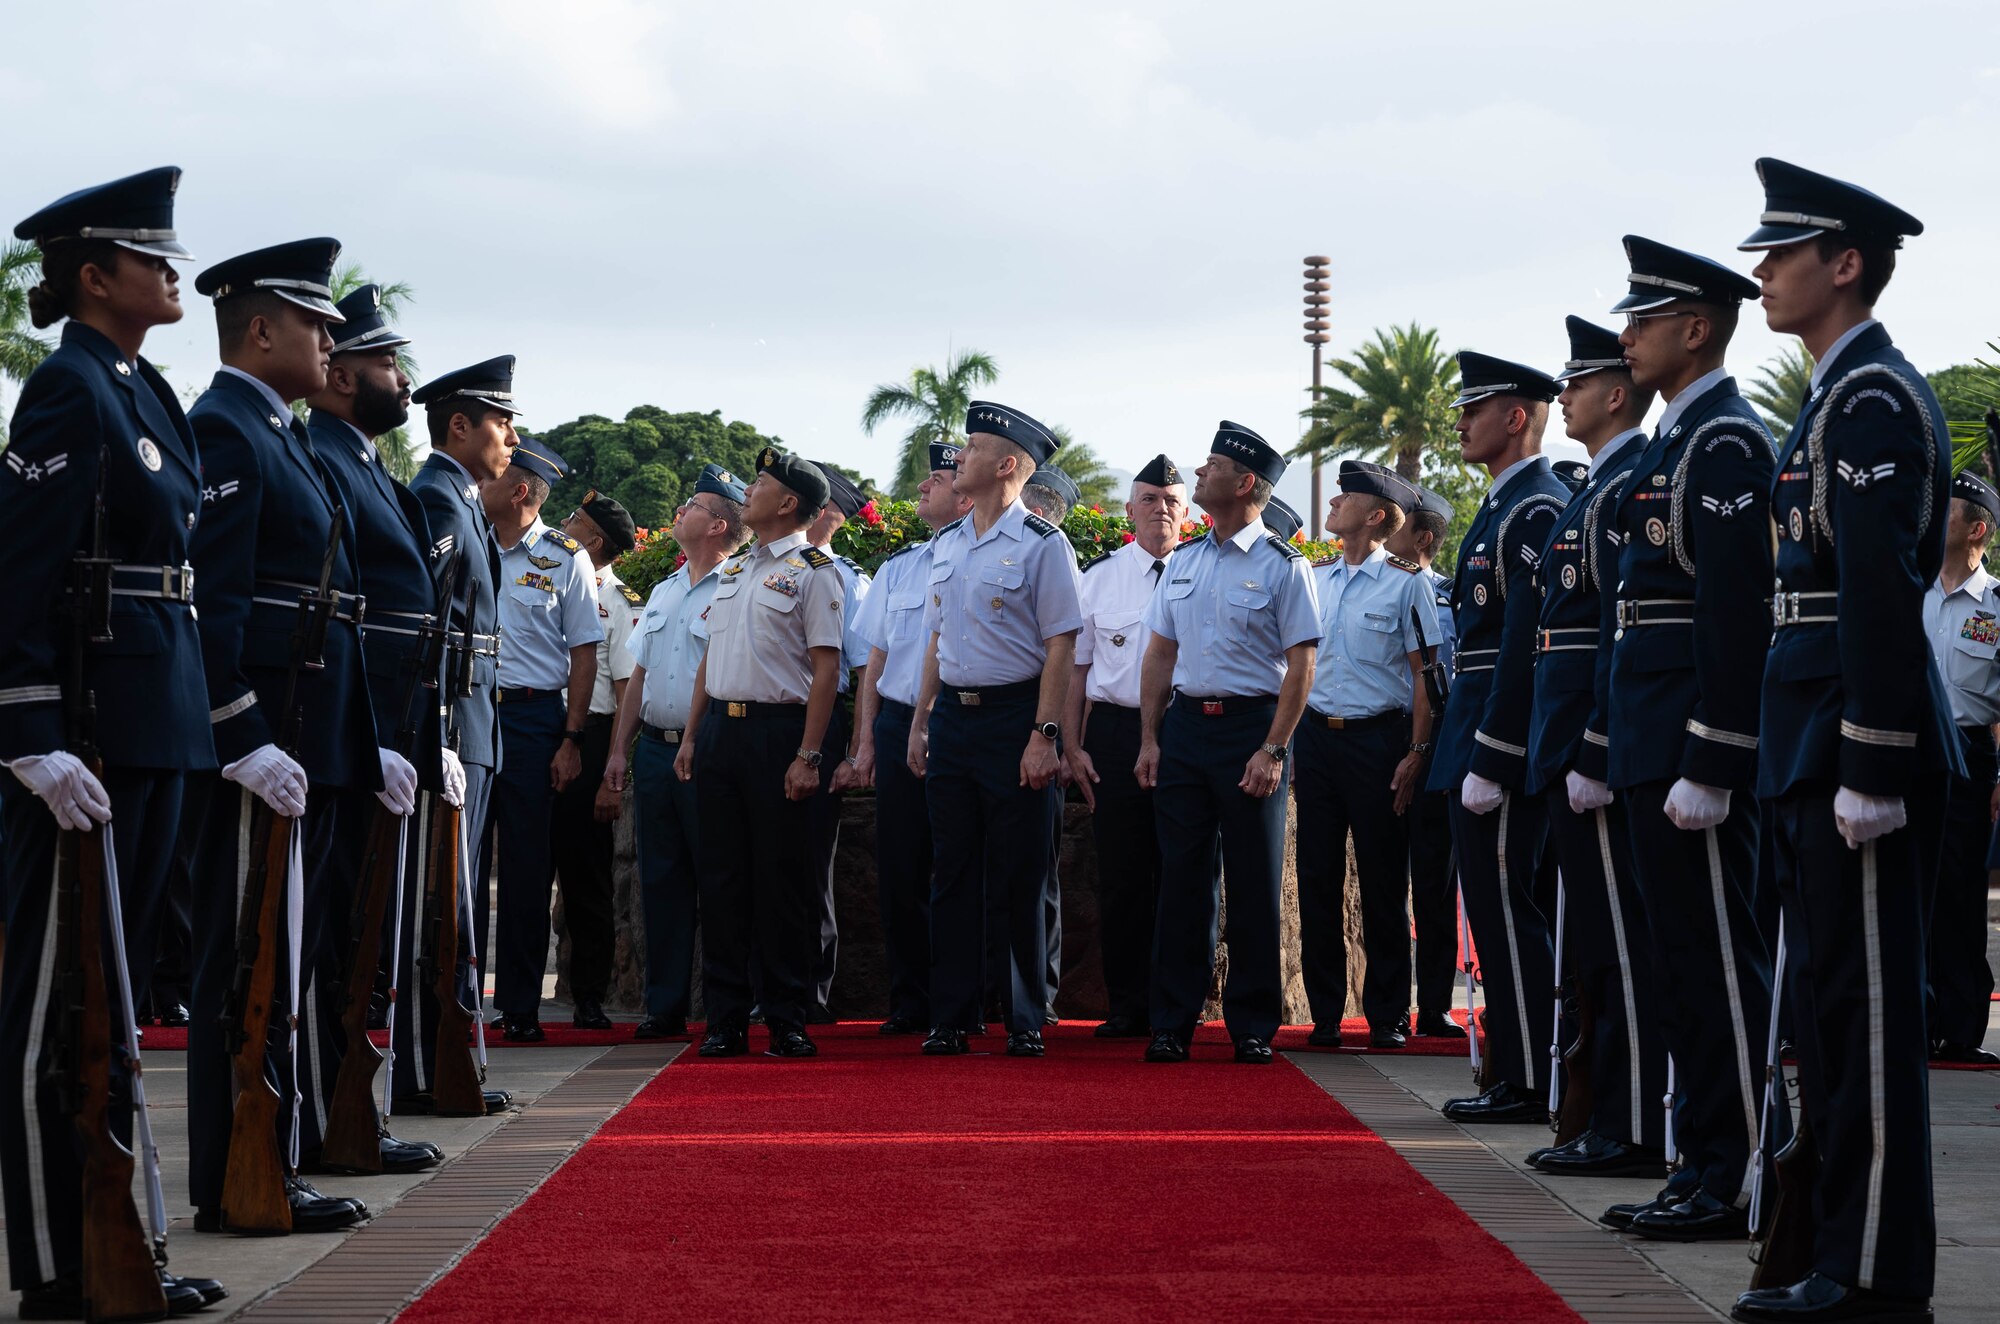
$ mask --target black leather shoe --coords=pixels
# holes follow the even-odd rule
[[[503,1035],[505,1041],[511,1043],[538,1043],[546,1040],[546,1033],[537,1018],[518,1018],[510,1017],[506,1020]]]
[[[597,999],[578,999],[573,1009],[572,1022],[574,1028],[593,1030],[607,1030],[613,1028],[613,1024],[603,1011],[601,1004]]]
[[[1731,1319],[1752,1324],[1775,1324],[1780,1321],[1866,1321],[1903,1323],[1933,1319],[1933,1312],[1928,1300],[1890,1297],[1865,1289],[1847,1287],[1817,1272],[1790,1287],[1757,1289],[1739,1295],[1731,1311]]]
[[[1107,1039],[1132,1039],[1149,1037],[1149,1029],[1144,1019],[1118,1015],[1114,1015],[1093,1029],[1093,1037]]]
[[[1664,1188],[1648,1201],[1616,1204],[1608,1207],[1598,1220],[1601,1225],[1619,1230],[1627,1228],[1633,1219],[1640,1214],[1669,1207],[1685,1198],[1685,1193],[1668,1188]]]
[[[229,1293],[222,1283],[216,1279],[179,1275],[171,1275],[161,1270],[163,1286],[170,1276],[182,1286],[191,1289],[197,1293],[201,1300],[201,1305],[211,1305],[228,1298]]]
[[[427,1170],[440,1164],[444,1157],[441,1148],[427,1141],[407,1141],[394,1136],[385,1131],[378,1137],[383,1173],[405,1173]]]
[[[1369,1043],[1371,1049],[1382,1050],[1398,1050],[1406,1047],[1407,1037],[1397,1025],[1376,1029],[1371,1029]]]
[[[26,1320],[81,1320],[86,1317],[80,1271],[22,1290],[19,1303],[19,1318]]]
[[[1508,1123],[1547,1122],[1548,1113],[1545,1101],[1527,1096],[1508,1081],[1501,1081],[1479,1096],[1449,1100],[1440,1111],[1447,1119],[1462,1123]]]
[[[1608,1139],[1591,1132],[1585,1132],[1567,1145],[1544,1151],[1538,1159],[1531,1155],[1530,1163],[1547,1174],[1587,1177],[1663,1177],[1667,1174],[1664,1156],[1660,1150]]]
[[[287,1179],[286,1192],[291,1211],[293,1233],[332,1232],[366,1221],[368,1215],[365,1205],[351,1198],[326,1196],[298,1176]]]
[[[1747,1210],[1733,1205],[1725,1205],[1704,1191],[1697,1191],[1678,1202],[1648,1210],[1634,1216],[1624,1231],[1649,1239],[1679,1242],[1746,1240],[1748,1236]]]
[[[709,1030],[707,1038],[701,1041],[701,1047],[694,1051],[702,1057],[741,1057],[750,1050],[750,1036],[739,1030]]]
[[[1313,1029],[1309,1034],[1307,1042],[1309,1046],[1339,1048],[1342,1043],[1340,1027],[1336,1024],[1323,1025],[1316,1022]]]
[[[1931,1060],[1951,1063],[1994,1066],[2000,1066],[2000,1056],[1975,1045],[1960,1044],[1949,1041],[1939,1041],[1932,1046],[1929,1055]]]
[[[416,1094],[399,1096],[393,1100],[393,1114],[398,1115],[436,1115],[435,1098],[428,1092]],[[513,1097],[505,1090],[489,1089],[481,1091],[486,1114],[493,1115],[508,1111],[513,1105]]]
[[[219,1209],[197,1207],[193,1222],[193,1229],[198,1233],[222,1233],[224,1228]]]
[[[1042,1036],[1037,1030],[1009,1034],[1005,1051],[1007,1056],[1039,1058],[1045,1056],[1045,1047]]]
[[[922,1044],[921,1051],[924,1055],[940,1056],[959,1055],[969,1053],[965,1032],[951,1027],[934,1027]]]
[[[1169,1032],[1161,1031],[1154,1035],[1144,1055],[1144,1061],[1156,1063],[1172,1063],[1185,1062],[1188,1058],[1188,1048],[1178,1037]]]
[[[793,1026],[776,1026],[771,1029],[770,1041],[765,1056],[784,1058],[811,1058],[817,1055],[817,1046],[802,1028]]]
[[[688,1034],[685,1017],[656,1017],[648,1016],[635,1027],[634,1036],[636,1040],[657,1040],[684,1037]]]
[[[1416,1017],[1414,1028],[1416,1035],[1425,1037],[1464,1038],[1468,1035],[1466,1030],[1448,1015],[1441,1013],[1420,1013]]]
[[[511,1110],[515,1105],[511,1093],[504,1090],[488,1089],[482,1091],[482,1098],[487,1116],[494,1115]]]
[[[162,1292],[167,1304],[168,1316],[183,1316],[202,1310],[209,1304],[198,1288],[183,1282],[165,1270],[159,1270],[158,1274]]]
[[[1044,1027],[1050,1027],[1058,1025],[1060,1020],[1059,1016],[1053,1009],[1045,1010],[1043,1021]]]
[[[914,1034],[919,1032],[924,1028],[920,1022],[909,1017],[893,1015],[883,1021],[878,1028],[878,1034],[885,1036],[901,1036]]]
[[[1530,1167],[1537,1167],[1541,1160],[1552,1154],[1573,1149],[1594,1139],[1596,1134],[1587,1130],[1562,1146],[1552,1145],[1544,1146],[1531,1151],[1523,1160]]]
[[[806,1012],[806,1023],[813,1025],[828,1025],[836,1023],[836,1018],[824,1004],[814,1003]]]
[[[1268,1065],[1274,1061],[1273,1051],[1266,1041],[1256,1036],[1246,1036],[1235,1041],[1234,1061],[1241,1064]]]
[[[171,1002],[161,1008],[157,1023],[163,1027],[176,1028],[186,1028],[190,1020],[188,1008],[181,1002]]]

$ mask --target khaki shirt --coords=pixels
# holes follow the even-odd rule
[[[804,703],[808,700],[813,675],[809,648],[843,646],[845,594],[841,576],[833,559],[806,545],[803,529],[767,545],[758,545],[723,563],[705,622],[698,623],[694,631],[708,639],[706,690],[711,699],[771,703]]]

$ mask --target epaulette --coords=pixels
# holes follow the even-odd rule
[[[1333,565],[1342,558],[1336,555],[1330,554],[1312,560],[1310,565],[1314,568],[1323,568]]]
[[[1025,518],[1026,527],[1041,537],[1045,538],[1057,532],[1057,526],[1037,515],[1030,513]]]
[[[884,564],[920,547],[928,546],[932,540],[922,539],[907,544],[892,553],[884,560]]]
[[[1175,550],[1195,544],[1208,541],[1208,534],[1204,532],[1181,539],[1176,545]]]
[[[1304,553],[1294,544],[1272,533],[1266,535],[1266,541],[1286,554],[1289,559],[1304,559]]]
[[[1422,567],[1417,563],[1393,554],[1386,554],[1385,559],[1388,564],[1399,570],[1409,573],[1418,573]]]
[[[1107,552],[1098,555],[1083,563],[1079,569],[1083,572],[1087,572],[1099,564],[1108,560],[1112,554]]]
[[[629,602],[636,605],[644,602],[644,598],[637,591],[621,581],[617,586],[623,597]]]
[[[811,566],[816,569],[825,569],[834,565],[834,559],[826,553],[813,547],[807,546],[800,549],[800,556]]]
[[[569,553],[574,554],[580,551],[580,545],[572,538],[558,530],[552,530],[545,533],[542,540],[554,543]]]
[[[837,555],[837,559],[846,566],[857,573],[865,573],[862,566],[851,558],[844,555]]]
[[[938,536],[941,536],[954,530],[965,522],[966,516],[961,516],[959,519],[955,520],[938,530]]]

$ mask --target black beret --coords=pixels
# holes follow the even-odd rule
[[[956,471],[957,459],[960,446],[948,443],[930,442],[928,448],[931,471],[948,470]]]
[[[1211,453],[1224,456],[1242,465],[1266,480],[1276,484],[1288,467],[1284,457],[1257,434],[1245,427],[1225,419],[1220,422],[1211,445]]]
[[[32,241],[45,251],[52,243],[72,239],[102,239],[146,255],[185,260],[193,257],[178,241],[173,225],[173,202],[182,171],[168,165],[69,193],[19,223],[14,230],[15,238]]]
[[[1073,480],[1060,470],[1052,468],[1038,468],[1029,480],[1029,485],[1039,485],[1057,494],[1068,505],[1073,507],[1080,502],[1081,494]]]
[[[765,446],[757,458],[757,472],[761,475],[767,473],[799,497],[802,510],[815,515],[825,506],[830,496],[830,487],[826,476],[817,466],[798,456],[779,452],[773,447]]]
[[[540,439],[523,437],[510,453],[510,464],[535,475],[552,485],[568,474],[569,468],[565,461]]]
[[[1461,378],[1459,393],[1448,407],[1462,408],[1491,396],[1504,395],[1545,402],[1554,400],[1561,389],[1555,379],[1531,367],[1473,351],[1460,351],[1456,356]]]
[[[1183,484],[1184,481],[1179,470],[1165,454],[1158,454],[1135,475],[1135,481],[1161,487]]]
[[[358,288],[336,303],[336,307],[344,320],[331,353],[372,352],[399,347],[412,343],[409,337],[400,334],[388,324],[381,311],[380,288],[369,283]]]
[[[1393,503],[1407,514],[1421,503],[1419,489],[1392,469],[1376,463],[1349,459],[1341,461],[1336,479],[1344,493],[1372,495]]]
[[[196,291],[217,301],[264,290],[337,323],[344,319],[332,299],[333,268],[342,249],[339,241],[328,236],[280,244],[227,259],[202,271],[195,280]]]
[[[695,482],[694,492],[717,495],[740,505],[744,502],[746,495],[745,485],[729,471],[718,465],[707,463]]]
[[[1632,234],[1622,238],[1629,265],[1629,293],[1609,310],[1613,312],[1649,311],[1683,299],[1715,303],[1759,299],[1760,286],[1740,273],[1709,259]]]
[[[1566,318],[1566,328],[1570,347],[1570,357],[1563,369],[1554,379],[1558,382],[1565,382],[1607,369],[1626,367],[1619,332],[1603,328],[1572,314]]]
[[[592,489],[587,492],[579,504],[579,509],[595,523],[603,533],[607,544],[616,553],[628,552],[637,544],[636,523],[621,503]]]
[[[1000,436],[1020,446],[1039,464],[1045,463],[1061,443],[1048,428],[1017,410],[989,401],[972,401],[969,407],[965,427],[967,434],[984,433]]]
[[[1282,540],[1289,541],[1303,528],[1303,520],[1292,507],[1274,494],[1265,505],[1260,516],[1268,529]]]
[[[1829,231],[1859,241],[1887,242],[1899,246],[1900,237],[1922,235],[1923,225],[1916,217],[1866,189],[1772,158],[1760,158],[1755,164],[1767,198],[1759,227],[1737,247],[1750,251],[1786,246]]]
[[[859,488],[830,465],[816,462],[815,467],[819,469],[826,481],[829,489],[829,499],[840,511],[844,518],[853,518],[867,501]]]
[[[429,407],[455,407],[457,401],[468,401],[489,406],[513,415],[520,412],[514,402],[513,382],[515,356],[504,355],[433,378],[412,393],[412,402]]]
[[[1981,507],[1991,516],[2000,519],[2000,494],[1991,486],[1970,472],[1962,472],[1953,477],[1951,493],[1953,497],[1965,500]]]

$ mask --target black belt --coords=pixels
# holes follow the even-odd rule
[[[1106,702],[1093,702],[1089,713],[1094,721],[1099,716],[1124,720],[1136,720],[1140,718],[1141,712],[1140,708]]]
[[[976,687],[953,687],[946,685],[939,696],[946,701],[964,707],[977,707],[987,704],[1017,701],[1038,696],[1041,682],[1038,678],[1003,685]]]
[[[1598,630],[1593,627],[1572,627],[1568,628],[1540,629],[1535,632],[1535,652],[1539,654],[1556,651],[1594,651],[1598,646]]]
[[[1615,624],[1621,629],[1645,625],[1693,625],[1694,600],[1690,598],[1618,600],[1615,607]]]
[[[683,732],[679,729],[669,729],[642,721],[640,727],[640,736],[668,744],[677,744],[681,742]]]
[[[1222,716],[1242,714],[1267,709],[1276,705],[1278,696],[1271,695],[1202,697],[1175,690],[1175,705],[1190,712],[1205,716]]]
[[[615,719],[616,713],[598,713],[592,712],[585,715],[584,724],[587,729],[611,724]]]
[[[1477,672],[1494,670],[1500,650],[1496,648],[1490,649],[1462,649],[1455,653],[1453,659],[1453,672],[1455,676]],[[1495,661],[1479,662],[1470,660],[1490,657]]]
[[[723,716],[734,718],[770,718],[803,717],[807,706],[803,703],[779,703],[724,700],[709,694],[708,699],[709,710]]]
[[[1815,591],[1811,592],[1777,592],[1771,601],[1774,627],[1783,628],[1788,626],[1837,622],[1838,614],[1814,609],[1823,605],[1837,605],[1838,593],[1834,591]]]
[[[193,596],[194,571],[191,565],[133,565],[121,564],[110,567],[111,593],[115,596],[144,597],[179,603],[191,603]]]
[[[540,689],[529,687],[514,687],[497,690],[498,702],[520,702],[537,699],[560,697],[562,691],[554,689]]]
[[[1360,717],[1344,718],[1325,714],[1309,707],[1306,713],[1313,724],[1336,730],[1361,731],[1384,726],[1394,723],[1407,723],[1410,719],[1409,714],[1396,710]]]
[[[260,580],[255,582],[252,600],[254,604],[293,610],[299,607],[299,594],[318,594],[318,586],[277,580]],[[363,621],[365,614],[365,595],[328,590],[334,604],[332,618],[359,626]],[[257,596],[259,593],[290,592],[292,597]]]

